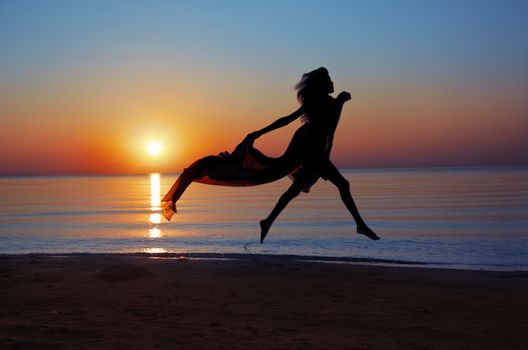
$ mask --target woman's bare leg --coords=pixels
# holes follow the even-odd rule
[[[356,222],[357,228],[357,233],[365,235],[370,238],[374,240],[378,240],[380,239],[367,225],[364,221],[359,212],[357,208],[350,192],[350,185],[349,183],[332,163],[328,167],[327,177],[338,189],[342,200],[346,207],[349,211],[353,217]]]
[[[299,195],[302,189],[302,185],[299,181],[295,181],[290,187],[279,199],[277,203],[272,211],[266,219],[260,221],[261,231],[261,242],[262,244],[270,228],[274,221],[278,216],[281,212],[288,204],[292,199]]]

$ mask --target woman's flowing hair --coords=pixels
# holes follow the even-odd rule
[[[300,103],[306,108],[307,112],[302,118],[303,122],[309,121],[311,117],[310,109],[311,109],[312,102],[318,98],[327,94],[325,89],[326,85],[330,79],[327,68],[321,67],[305,74],[304,73],[300,82],[296,84],[295,88],[297,91],[297,96]]]

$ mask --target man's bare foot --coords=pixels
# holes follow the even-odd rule
[[[357,229],[357,233],[360,234],[366,235],[368,237],[373,240],[377,240],[381,239],[367,226],[366,225],[362,226],[359,226],[358,224]]]
[[[271,223],[268,223],[267,220],[262,220],[261,222],[260,220],[261,232],[260,243],[262,244],[265,238],[266,237],[271,226]]]

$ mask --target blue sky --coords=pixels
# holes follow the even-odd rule
[[[413,75],[415,70],[443,74],[462,74],[475,71],[499,75],[526,76],[528,56],[528,22],[526,18],[528,3],[524,1],[271,1],[262,2],[242,1],[44,1],[4,1],[0,3],[0,40],[3,49],[0,55],[2,72],[21,73],[30,69],[59,66],[61,62],[71,59],[97,62],[113,54],[166,54],[175,59],[187,55],[258,67],[268,60],[277,60],[279,67],[314,66],[321,62],[328,62],[334,65],[354,67],[358,70],[371,72],[398,71]]]

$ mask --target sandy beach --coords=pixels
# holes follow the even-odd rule
[[[210,260],[183,258],[164,259],[138,255],[73,255],[56,257],[43,255],[0,255],[0,349],[256,349],[524,349],[528,347],[527,317],[528,294],[528,273],[432,269],[413,267],[376,266],[298,261],[290,257],[246,256],[236,260]]]

